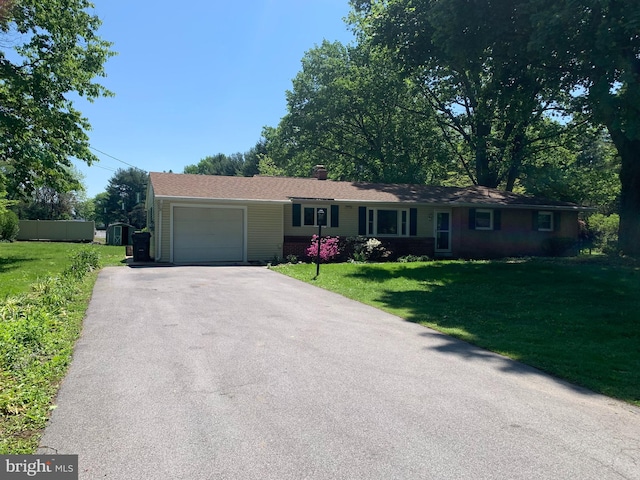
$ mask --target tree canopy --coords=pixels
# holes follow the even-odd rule
[[[238,153],[227,155],[221,153],[211,156],[207,156],[195,164],[185,166],[184,173],[189,174],[214,175],[239,176],[252,176],[259,173],[258,165],[261,157],[266,154],[265,142],[261,139],[254,147],[244,154]]]
[[[434,160],[441,155],[439,141],[429,141],[439,136],[432,116],[417,97],[412,95],[410,86],[401,75],[399,67],[391,61],[385,50],[368,45],[346,46],[338,42],[326,42],[306,52],[302,60],[302,69],[294,79],[292,90],[287,92],[287,113],[277,128],[264,130],[269,157],[289,174],[307,176],[315,164],[325,164],[328,168],[330,177],[335,179],[383,182],[434,182],[442,180],[444,171],[442,164]]]
[[[97,195],[95,201],[95,207],[96,217],[101,220],[107,225],[116,222],[123,222],[128,223],[139,229],[146,227],[146,217],[145,206],[148,178],[148,174],[144,171],[133,167],[126,169],[118,169],[110,179],[105,194]]]
[[[5,173],[8,195],[13,198],[28,195],[43,183],[59,192],[65,192],[72,188],[73,179],[66,173],[73,157],[90,163],[98,159],[90,152],[87,133],[91,125],[74,106],[73,97],[78,95],[91,100],[111,93],[93,79],[105,75],[104,64],[113,53],[109,44],[96,34],[101,22],[91,11],[93,6],[88,0],[4,0],[0,5],[0,172]]]
[[[638,256],[640,252],[640,3],[635,0],[567,0],[563,1],[537,0],[531,3],[537,13],[533,17],[537,33],[532,39],[531,50],[544,53],[545,66],[548,70],[560,73],[563,87],[573,93],[575,110],[589,115],[593,122],[605,126],[620,158],[620,248],[625,253]]]
[[[527,49],[533,30],[529,17],[531,9],[529,0],[470,1],[466,0],[433,1],[413,0],[372,0],[368,1],[353,1],[354,12],[351,19],[361,38],[391,48],[391,57],[400,64],[436,115],[451,157],[456,159],[474,184],[512,190],[538,144],[560,134],[562,130],[545,121],[565,100],[556,78],[544,69],[538,57]]]
[[[59,191],[48,185],[39,178],[36,181],[36,186],[28,196],[24,196],[16,201],[16,205],[11,209],[18,214],[19,219],[42,220],[67,220],[73,218],[77,218],[77,210],[79,203],[84,196],[83,175],[75,167],[65,168],[65,175],[68,176],[70,189],[67,191]]]

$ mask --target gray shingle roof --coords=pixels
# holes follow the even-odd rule
[[[384,184],[323,180],[312,178],[271,177],[267,176],[242,177],[199,175],[150,172],[150,180],[156,197],[163,198],[218,199],[232,200],[289,202],[298,199],[321,199],[343,202],[411,203],[454,206],[545,208],[575,210],[584,208],[572,203],[550,201],[539,198],[477,186],[469,187],[444,187],[408,184]]]

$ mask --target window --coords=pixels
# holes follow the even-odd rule
[[[553,216],[552,212],[542,211],[537,212],[537,225],[539,231],[553,231]]]
[[[475,230],[493,230],[493,211],[491,210],[477,209],[475,213]]]
[[[318,205],[305,205],[298,203],[292,203],[292,227],[318,227],[318,211],[323,210],[325,215],[322,226],[335,228],[339,227],[339,205],[322,206]]]
[[[470,230],[501,230],[501,209],[483,209],[469,208],[469,221],[468,226]]]
[[[373,236],[407,236],[409,233],[409,215],[408,210],[378,209],[367,209],[367,234]]]
[[[318,226],[318,211],[322,209],[324,212],[324,220],[322,224],[324,226],[329,225],[328,218],[330,214],[328,207],[317,207],[303,206],[303,226]]]

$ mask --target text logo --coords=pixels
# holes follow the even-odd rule
[[[0,478],[4,480],[33,479],[62,480],[78,480],[78,455],[0,455]]]

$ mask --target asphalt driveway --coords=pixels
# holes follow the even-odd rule
[[[640,479],[640,409],[572,386],[527,367],[340,296],[257,267],[158,267],[154,268],[107,268],[100,273],[73,361],[41,444],[40,453],[79,454],[80,479],[453,479]]]

